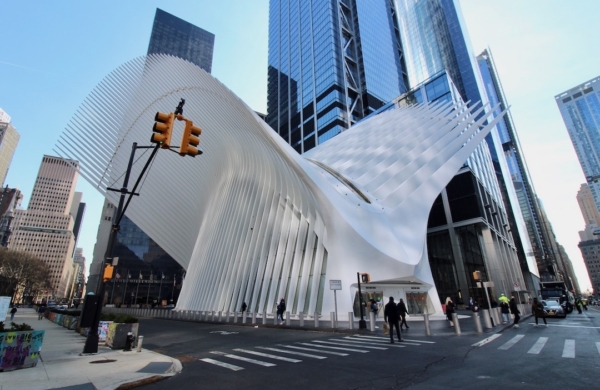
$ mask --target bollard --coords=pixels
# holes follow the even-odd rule
[[[267,324],[267,315],[266,311],[263,311],[262,318],[262,324],[265,325]]]
[[[228,311],[226,311],[225,322],[228,323],[229,323],[230,317],[230,312]]]
[[[247,317],[247,313],[248,312],[244,311],[242,313],[242,324],[246,324]]]
[[[256,312],[252,312],[252,324],[256,324]]]
[[[425,327],[425,331],[427,336],[431,336],[431,331],[429,319],[429,315],[428,313],[424,313],[423,315]]]
[[[290,312],[288,311],[286,311],[286,315],[285,322],[286,326],[290,326],[291,324],[290,316]]]
[[[315,328],[318,328],[319,326],[319,316],[317,312],[315,312],[314,315],[314,320]]]
[[[456,313],[452,313],[452,320],[454,325],[455,333],[458,335],[462,334],[461,333],[459,319],[458,321],[458,316]]]
[[[215,317],[216,313],[217,312],[213,311],[211,313],[211,321],[213,322],[215,321]]]
[[[221,322],[222,320],[222,311],[218,311],[218,322]]]
[[[495,324],[496,326],[501,324],[502,323],[501,318],[501,309],[499,308],[493,308],[494,314],[495,314],[494,318]]]
[[[335,313],[336,312],[330,312],[330,320],[331,328],[334,329],[336,328]]]
[[[350,330],[353,330],[354,328],[354,313],[352,312],[348,312],[348,325]]]
[[[278,316],[276,313],[274,316],[274,325],[278,325]]]
[[[480,318],[478,313],[474,311],[473,316],[473,317],[477,333],[481,333],[483,332]]]
[[[143,340],[144,336],[138,336],[137,348],[137,352],[141,352],[142,348]]]
[[[370,329],[372,332],[375,331],[375,316],[373,312],[370,312],[369,315]]]
[[[484,321],[485,326],[488,330],[489,329],[493,328],[492,323],[490,317],[489,311],[488,309],[484,309],[482,310],[482,314]]]
[[[299,312],[299,325],[300,327],[304,327],[304,314],[303,312]]]
[[[237,323],[238,321],[239,314],[236,310],[236,312],[234,312],[234,323]]]

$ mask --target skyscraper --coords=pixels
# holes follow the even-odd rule
[[[16,148],[20,137],[20,135],[12,125],[10,116],[0,109],[0,181],[3,186]]]
[[[78,164],[76,161],[67,161],[61,158],[44,155],[28,206],[28,210],[15,210],[15,216],[13,224],[13,229],[8,248],[28,252],[36,256],[46,263],[50,270],[50,279],[54,297],[65,298],[69,287],[73,271],[72,257],[75,244],[75,237],[73,230],[75,223],[75,216],[70,214],[73,206],[78,175],[76,168]]]
[[[181,280],[185,270],[153,240],[131,220],[127,216],[123,216],[120,230],[117,235],[113,255],[119,257],[119,263],[113,276],[106,289],[108,302],[131,304],[137,301],[145,303],[149,301],[176,300],[181,288]],[[195,64],[207,72],[211,73],[215,35],[157,8],[147,54],[160,53],[176,56]],[[106,200],[98,229],[91,267],[88,291],[95,291],[98,280],[99,271],[105,255],[109,236],[116,210],[115,206]],[[177,287],[170,289],[162,288],[162,283]]]
[[[567,129],[587,182],[596,203],[596,207],[600,208],[600,89],[600,77],[597,77],[555,96],[556,101]]]
[[[157,7],[147,54],[154,54],[158,53],[169,54],[186,60],[195,64],[210,73],[211,72],[213,55],[214,41],[215,35],[162,10]]]
[[[412,103],[443,101],[487,102],[476,60],[462,25],[460,11],[453,0],[432,0],[368,1],[362,0],[301,2],[303,1],[270,1],[270,13],[267,123],[301,154],[329,139],[392,101]],[[471,272],[479,270],[503,292],[533,290],[533,279],[524,280],[519,264],[520,257],[526,265],[530,249],[517,249],[511,231],[526,227],[510,226],[507,210],[511,205],[505,202],[508,185],[499,182],[509,175],[503,159],[500,145],[494,145],[492,137],[487,136],[487,145],[479,147],[434,204],[429,220],[428,248],[431,267],[440,297],[451,296],[459,302],[473,294],[482,298],[482,290],[477,288]]]
[[[269,38],[267,123],[298,152],[303,153],[338,134],[407,90],[407,81],[402,62],[403,57],[395,8],[393,2],[384,0],[372,1],[337,1],[321,0],[308,2],[296,0],[271,0],[269,11]]]

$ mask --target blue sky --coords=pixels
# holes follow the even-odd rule
[[[5,185],[21,189],[25,196],[23,206],[27,206],[43,154],[50,154],[60,134],[89,92],[111,71],[131,59],[146,54],[155,11],[158,7],[216,35],[212,74],[257,111],[266,112],[268,0],[172,1],[140,0],[89,2],[71,0],[57,1],[27,0],[21,1],[0,0],[0,13],[3,17],[0,38],[0,107],[9,114],[21,137]],[[475,54],[490,46],[506,94],[537,193],[542,199],[559,241],[564,245],[575,267],[582,289],[591,286],[577,246],[578,232],[584,225],[575,197],[584,177],[553,97],[578,84],[600,75],[597,41],[600,31],[596,18],[600,11],[600,2],[592,0],[573,2],[550,0],[525,1],[513,0],[494,1],[462,0],[461,5]],[[82,192],[87,209],[79,243],[89,263],[92,257],[103,199],[95,190],[80,177],[77,190]]]

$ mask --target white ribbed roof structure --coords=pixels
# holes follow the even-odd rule
[[[330,279],[341,279],[345,290],[338,300],[340,312],[351,311],[354,294],[349,285],[356,283],[357,272],[369,272],[373,281],[410,282],[428,286],[435,308],[440,308],[429,266],[425,243],[427,219],[434,200],[501,116],[484,126],[484,119],[474,123],[475,114],[464,106],[419,106],[391,110],[375,115],[301,157],[232,92],[201,68],[180,59],[161,54],[135,59],[116,69],[90,93],[60,138],[55,151],[62,156],[79,161],[81,175],[116,205],[119,194],[105,188],[120,187],[133,142],[148,146],[156,111],[172,112],[181,98],[185,98],[184,115],[203,129],[200,146],[205,154],[192,159],[161,149],[144,180],[140,196],[133,199],[126,215],[188,270],[176,309],[236,311],[245,300],[249,311],[272,312],[279,297],[284,297],[291,314],[320,312],[327,314],[333,310],[333,296],[327,292]],[[136,178],[143,165],[142,160],[133,166],[132,178]],[[177,144],[182,130],[175,129],[172,145]],[[88,145],[93,138],[99,144]]]

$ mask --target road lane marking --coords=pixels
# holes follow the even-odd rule
[[[385,347],[375,346],[355,345],[357,344],[348,343],[344,344],[343,342],[333,342],[329,341],[313,340],[312,342],[318,343],[335,345],[339,346],[348,347],[358,347],[370,349],[382,350],[386,350],[389,349]]]
[[[517,335],[503,345],[498,348],[498,349],[503,350],[507,350],[517,343],[519,341],[525,336],[523,335]]]
[[[300,352],[283,350],[283,349],[267,347],[256,347],[258,348],[272,351],[284,353],[301,356],[319,359],[326,359],[327,357],[316,355],[309,354]]]
[[[218,361],[213,359],[208,358],[204,358],[199,360],[229,369],[235,371],[243,370],[245,368]]]
[[[345,351],[357,352],[361,353],[365,353],[369,352],[369,351],[346,348],[336,347],[335,347],[320,345],[316,344],[318,345],[307,343],[300,343],[298,344],[312,347],[325,348],[340,350]]]
[[[471,346],[475,347],[480,347],[494,340],[499,337],[501,337],[501,334],[495,334],[491,336],[476,343]]]
[[[343,339],[330,339],[328,340],[335,341],[340,341],[358,346],[362,346],[366,344],[369,345],[367,341],[355,341],[357,340],[350,337],[346,337]],[[388,347],[404,348],[404,346],[403,345],[399,345],[393,344],[395,345],[390,344],[388,340],[388,345],[385,346]],[[400,342],[397,343],[400,344]]]
[[[324,351],[321,349],[308,348],[296,346],[279,344],[279,345],[284,347],[296,349],[309,351],[335,355],[342,356],[348,356],[348,354],[346,353],[337,352],[329,351]]]
[[[366,336],[357,334],[353,336],[356,337],[363,339],[375,339],[384,341],[389,341],[389,337],[371,336]],[[404,342],[408,342],[422,343],[433,344],[437,342],[408,339],[403,338]]]
[[[367,340],[371,342],[381,343],[388,344],[390,343],[390,339],[389,337],[385,338],[378,338],[366,336],[365,337],[361,337],[359,338],[366,341]],[[405,342],[409,340],[403,339],[402,344],[411,345],[421,345],[417,343]],[[347,338],[351,338],[349,337],[344,337]]]
[[[246,353],[269,358],[279,360],[295,363],[302,362],[302,360],[295,359],[284,357],[279,356],[265,353],[242,349],[233,349],[235,350],[233,351]]]
[[[552,324],[548,324],[548,326],[557,327],[564,327],[579,328],[598,329],[600,329],[600,327],[595,327],[576,325],[562,325]],[[529,323],[531,325],[535,323]]]
[[[597,342],[595,343],[599,353],[600,355],[600,342]]]
[[[566,339],[565,342],[562,357],[565,358],[575,358],[575,340],[571,339]]]
[[[224,356],[228,358],[244,361],[246,362],[264,366],[267,367],[271,367],[276,366],[276,364],[270,363],[248,358],[241,356],[230,354],[219,352],[212,352],[210,353],[215,353]]]
[[[538,340],[528,352],[530,354],[539,354],[545,345],[548,339],[548,337],[540,337]]]

